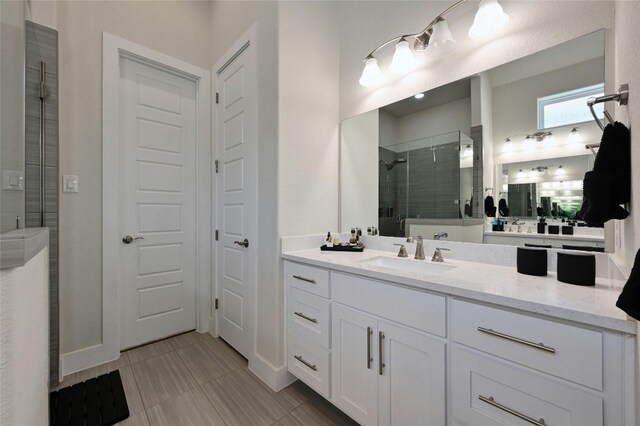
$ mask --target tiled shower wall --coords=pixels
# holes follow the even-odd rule
[[[50,267],[49,302],[49,320],[50,382],[53,387],[58,384],[59,364],[59,296],[58,245],[58,214],[59,210],[58,191],[58,36],[55,30],[27,21],[26,25],[25,122],[25,227],[47,226],[50,230],[49,263]],[[45,71],[44,102],[44,167],[41,167],[40,146],[41,113],[40,104],[40,63],[44,61]],[[41,172],[44,168],[44,206],[40,200]],[[44,212],[44,224],[41,223],[41,208]]]
[[[473,151],[474,155],[473,162],[473,177],[472,175],[473,187],[472,217],[482,219],[484,216],[484,190],[483,175],[484,171],[483,166],[483,125],[479,125],[470,128],[470,136],[473,141]]]

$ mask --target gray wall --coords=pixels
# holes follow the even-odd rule
[[[49,279],[50,383],[55,386],[58,381],[59,357],[59,332],[58,223],[59,198],[58,188],[58,38],[55,30],[27,21],[26,26],[26,73],[25,86],[26,90],[25,127],[25,168],[26,172],[25,193],[25,226],[30,227],[45,226],[49,228]],[[44,123],[41,120],[40,79],[41,61],[45,70],[44,87]],[[43,123],[44,127],[44,168],[41,163],[40,148],[41,127]],[[44,205],[41,205],[40,193],[41,187],[41,174],[44,169]]]

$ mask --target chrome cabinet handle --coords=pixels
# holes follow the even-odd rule
[[[315,284],[316,284],[316,281],[312,279],[302,277],[302,276],[297,275],[293,275],[293,278],[310,283]]]
[[[519,412],[497,402],[495,400],[492,396],[487,397],[480,395],[477,397],[482,401],[495,407],[510,414],[534,425],[539,426],[547,426],[543,418],[536,420]]]
[[[305,315],[301,312],[294,312],[294,314],[304,319],[313,323],[317,323],[317,319],[316,318],[312,318]]]
[[[236,244],[244,247],[247,248],[249,247],[249,243],[248,239],[245,238],[243,241],[234,241],[234,244]]]
[[[135,238],[129,235],[126,235],[126,236],[122,238],[122,242],[126,244],[131,244],[133,241],[140,240],[144,239],[144,237],[139,237],[141,236],[135,237]]]
[[[371,336],[373,335],[373,331],[371,327],[367,327],[367,369],[371,369],[371,364],[373,360],[371,356]]]
[[[317,368],[315,364],[311,364],[305,360],[304,360],[302,356],[294,355],[294,358],[302,363],[306,366],[314,371],[317,371]]]
[[[385,364],[383,361],[383,339],[385,338],[385,334],[381,331],[379,331],[379,375],[383,375],[383,370],[385,366]]]
[[[531,347],[551,353],[555,354],[556,350],[541,343],[536,343],[526,340],[495,331],[492,329],[481,327],[477,327],[477,331],[488,334],[525,345]]]

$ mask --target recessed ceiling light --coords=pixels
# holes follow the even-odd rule
[[[414,96],[417,99],[421,99],[425,96],[424,93],[419,93]]]

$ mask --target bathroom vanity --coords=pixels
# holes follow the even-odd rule
[[[394,252],[367,249],[362,253],[326,253],[318,249],[283,252],[286,301],[287,370],[362,425],[522,425],[634,425],[635,421],[635,394],[636,324],[614,306],[622,282],[599,276],[596,287],[586,288],[559,283],[552,272],[546,277],[532,277],[518,274],[514,267],[447,259],[442,264],[429,261],[433,247],[426,248],[427,260],[399,259]]]

